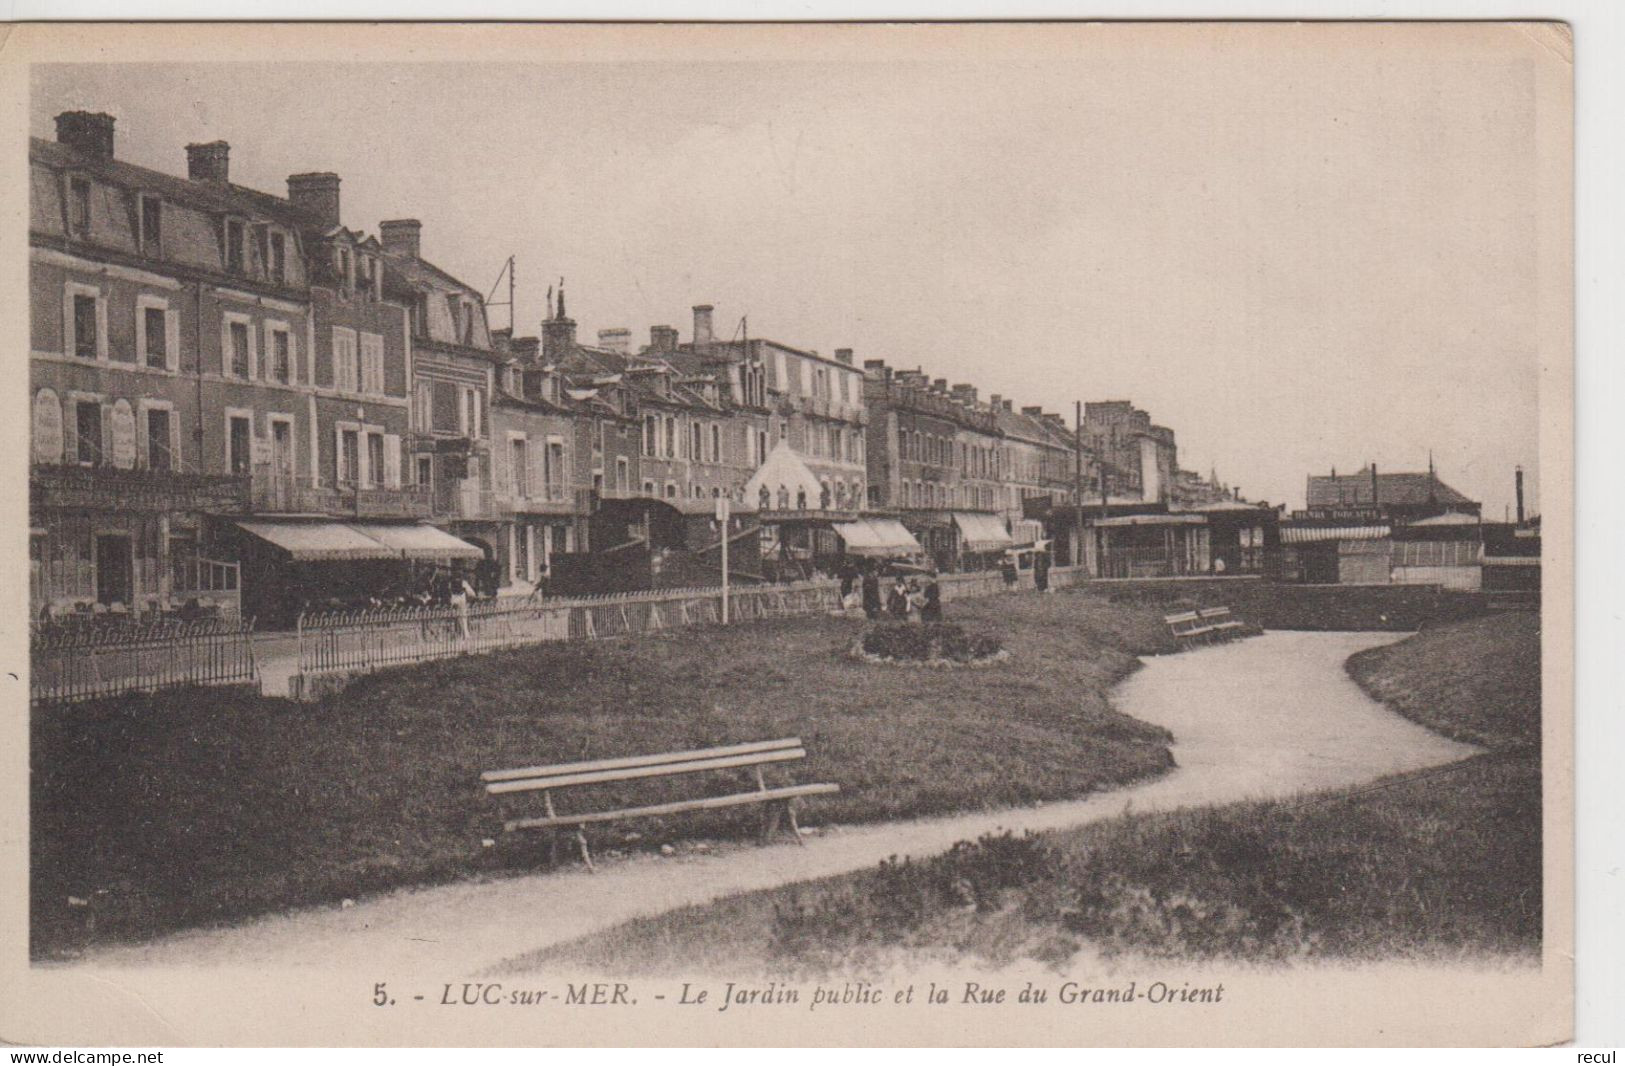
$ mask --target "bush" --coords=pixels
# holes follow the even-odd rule
[[[923,624],[895,623],[872,626],[860,639],[859,646],[864,655],[899,662],[927,662],[940,661],[967,663],[992,659],[1003,650],[1002,642],[996,637],[968,632],[961,626],[949,623],[929,623]]]
[[[812,886],[809,892],[795,891],[788,900],[774,903],[772,954],[780,960],[812,965],[816,969],[833,965],[855,947],[854,936],[870,947],[898,943],[943,911],[959,909],[984,914],[998,909],[1008,892],[1058,877],[1063,859],[1042,837],[1030,831],[1020,836],[1007,832],[986,834],[974,842],[959,841],[946,853],[920,861],[892,858],[856,881]]]

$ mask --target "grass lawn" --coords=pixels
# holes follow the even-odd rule
[[[546,856],[539,840],[528,837],[485,848],[481,839],[499,837],[503,810],[485,796],[476,779],[482,769],[655,752],[799,734],[810,757],[778,779],[838,782],[843,792],[811,803],[805,822],[856,822],[1072,797],[1163,772],[1171,765],[1167,732],[1116,713],[1106,703],[1107,690],[1135,667],[1135,653],[1169,649],[1157,612],[1063,593],[996,597],[947,605],[948,620],[1001,636],[1014,657],[998,667],[952,671],[867,665],[844,656],[864,623],[838,618],[814,618],[689,630],[645,641],[537,646],[380,673],[317,705],[192,691],[41,711],[31,717],[32,951],[37,958],[65,955],[98,941],[139,937],[301,904],[328,902],[401,886],[535,867]],[[754,832],[760,812],[735,809],[602,829],[599,838],[623,847],[632,828],[645,848],[670,838]],[[568,802],[650,803],[723,785],[692,779],[628,782]]]
[[[997,964],[1024,957],[1059,963],[1080,950],[1180,958],[1417,957],[1538,953],[1541,933],[1540,766],[1528,739],[1539,730],[1539,668],[1538,618],[1503,615],[1432,628],[1394,645],[1363,652],[1349,662],[1350,673],[1412,716],[1493,749],[1460,764],[1389,778],[1369,786],[1280,801],[1125,817],[1062,832],[964,842],[944,855],[756,893],[635,922],[544,955],[538,964],[603,968],[619,973],[695,971],[819,973],[884,965],[901,953],[978,957]]]

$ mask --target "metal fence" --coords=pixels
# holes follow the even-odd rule
[[[490,651],[498,648],[552,641],[586,640],[650,634],[694,624],[717,623],[723,621],[721,588],[710,587],[560,599],[527,599],[515,602],[492,601],[461,607],[420,607],[301,615],[297,626],[299,671],[304,674],[357,671]],[[730,589],[728,615],[730,621],[761,620],[827,612],[840,609],[839,588],[834,582],[811,582],[791,585]]]
[[[64,703],[193,685],[249,684],[259,680],[252,638],[253,620],[224,619],[195,622],[164,620],[142,623],[79,624],[37,627],[31,634],[30,695],[35,704]]]
[[[417,607],[303,614],[298,621],[298,671],[304,675],[371,670],[543,642],[643,636],[695,624],[714,624],[723,621],[721,588],[711,587],[659,590],[564,599],[496,600],[459,607]],[[744,622],[841,611],[840,588],[835,581],[812,581],[793,584],[748,586],[730,589],[727,621]],[[1008,589],[1001,573],[944,574],[940,579],[945,601],[999,593]],[[1068,587],[1081,580],[1082,569],[1057,567],[1050,571],[1052,588]],[[1033,589],[1033,573],[1020,571],[1016,588]]]

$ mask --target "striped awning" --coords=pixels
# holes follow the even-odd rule
[[[1350,526],[1328,527],[1283,526],[1279,529],[1282,544],[1295,544],[1350,540],[1372,540],[1390,537],[1391,530],[1389,526]]]
[[[485,555],[479,548],[431,526],[406,523],[399,524],[257,519],[237,522],[239,528],[285,552],[294,561],[349,561],[375,559],[479,559]]]
[[[351,528],[383,544],[398,558],[431,560],[444,559],[482,559],[485,552],[468,542],[432,526],[418,524],[351,523]]]
[[[843,540],[848,554],[885,557],[923,553],[923,549],[915,537],[896,519],[860,519],[856,521],[833,524],[833,529]]]
[[[336,561],[397,558],[397,553],[379,541],[343,523],[326,521],[281,521],[257,520],[237,522],[238,527],[285,552],[295,561]]]
[[[952,517],[960,532],[962,548],[971,551],[985,551],[1002,550],[1013,543],[1001,520],[994,515],[960,512],[953,512]]]

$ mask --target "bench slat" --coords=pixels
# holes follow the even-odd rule
[[[560,776],[607,770],[625,769],[687,761],[710,757],[724,757],[802,747],[799,736],[779,740],[755,742],[715,748],[690,750],[650,755],[595,760],[482,772],[481,780],[487,783],[553,776]]]
[[[504,831],[579,825],[641,817],[649,817],[695,810],[721,808],[749,803],[779,800],[809,795],[838,793],[840,786],[831,782],[787,787],[758,791],[611,811],[582,814],[512,820],[504,823]]]
[[[698,758],[688,761],[636,767],[487,783],[486,790],[491,795],[656,777],[804,759],[806,752],[801,748],[780,751],[767,751],[721,758]]]

